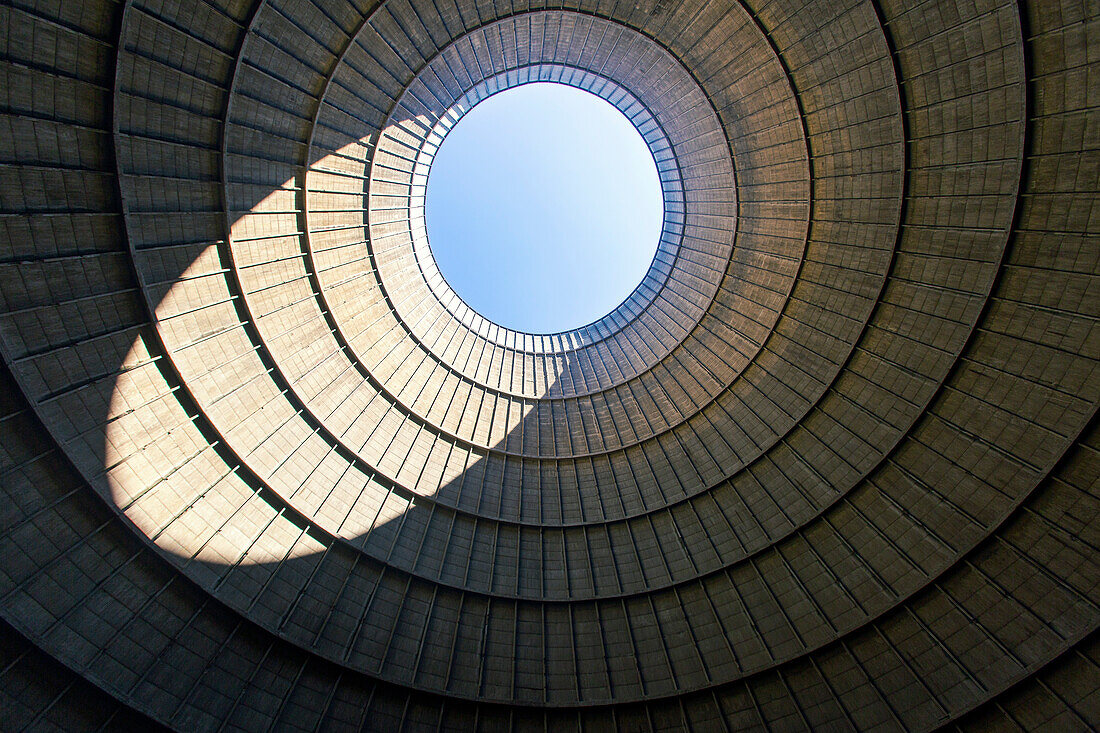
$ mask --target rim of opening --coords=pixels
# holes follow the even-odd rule
[[[409,223],[414,255],[422,278],[437,301],[466,327],[485,338],[505,347],[537,353],[571,351],[610,337],[640,315],[659,295],[674,267],[684,229],[684,191],[678,163],[671,143],[655,117],[645,105],[621,85],[594,72],[562,64],[540,63],[506,71],[487,78],[472,87],[450,105],[431,127],[415,157],[409,201]],[[624,299],[603,316],[573,328],[554,332],[527,332],[500,325],[474,309],[451,286],[437,266],[427,235],[425,209],[426,189],[431,164],[448,132],[478,103],[508,89],[538,83],[552,83],[573,87],[603,99],[621,112],[635,128],[650,150],[656,169],[662,197],[662,221],[655,253],[642,279]]]

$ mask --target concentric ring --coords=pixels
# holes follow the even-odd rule
[[[78,16],[9,8],[14,37],[36,39],[11,73],[35,79],[35,97],[8,96],[20,183],[2,188],[15,254],[1,272],[6,309],[0,344],[13,403],[4,420],[6,493],[4,619],[28,641],[117,704],[179,729],[337,725],[373,728],[930,728],[973,720],[1008,720],[1032,703],[1083,722],[1100,683],[1071,659],[1095,659],[1099,620],[1095,412],[1100,399],[1095,198],[1087,85],[1086,23],[1067,8],[809,2],[582,5],[572,9],[392,0],[373,7],[339,0],[174,4],[150,0]],[[573,84],[617,104],[654,150],[665,194],[665,225],[658,254],[640,287],[606,318],[564,334],[521,334],[475,315],[438,275],[423,232],[423,174],[443,132],[472,104],[503,88],[539,80]],[[1093,685],[1074,698],[1051,669]]]
[[[558,84],[583,90],[611,104],[627,118],[645,142],[653,158],[662,195],[662,221],[656,251],[641,281],[613,311],[627,310],[632,315],[644,310],[664,287],[672,271],[683,230],[683,187],[672,146],[659,125],[642,103],[620,85],[587,71],[559,65],[539,64],[501,73],[478,83],[451,106],[433,125],[416,152],[408,209],[413,252],[421,277],[438,302],[467,327],[476,332],[490,330],[476,323],[478,318],[491,322],[466,303],[451,287],[437,266],[427,235],[425,200],[431,165],[448,132],[476,105],[493,95],[528,84]],[[531,338],[498,330],[492,335],[498,345],[522,343],[524,350],[563,353],[580,347],[584,335],[617,331],[626,321],[617,321],[609,314],[564,333],[531,334]],[[370,220],[379,219],[377,210],[373,210]],[[395,124],[392,115],[386,128]],[[595,324],[606,322],[602,328]]]

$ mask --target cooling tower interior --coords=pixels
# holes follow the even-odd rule
[[[0,5],[0,727],[6,730],[351,731],[1077,731],[1100,727],[1100,9],[1094,0],[579,0],[550,5],[518,0],[11,0]],[[475,312],[438,271],[425,230],[425,185],[435,151],[464,113],[494,93],[538,82],[570,85],[604,98],[631,121],[654,155],[663,197],[663,229],[647,274],[620,305],[597,321],[553,335],[510,331]]]

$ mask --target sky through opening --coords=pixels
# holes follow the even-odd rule
[[[656,252],[662,224],[662,196],[655,163],[644,140],[626,117],[608,102],[583,90],[555,83],[535,83],[512,88],[482,101],[463,117],[448,134],[431,164],[425,201],[428,239],[438,266],[452,288],[475,310],[501,325],[518,330],[539,333],[569,330],[597,320],[620,304],[642,280]]]

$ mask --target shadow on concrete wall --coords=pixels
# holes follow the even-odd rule
[[[186,550],[154,535],[153,540],[199,581],[220,587],[235,584],[226,582],[230,573],[247,566],[251,578],[267,577],[256,591],[260,594],[277,571],[289,578],[311,578],[319,562],[332,555],[349,556],[361,551],[376,562],[437,581],[441,554],[461,557],[473,551],[471,537],[463,536],[452,546],[451,537],[438,531],[441,517],[453,516],[454,498],[489,486],[489,496],[509,492],[500,454],[489,458],[481,448],[462,473],[441,482],[432,493],[418,496],[393,482],[391,492],[413,500],[397,515],[388,500],[361,535],[338,537],[317,525],[295,507],[295,499],[270,488],[248,465],[249,457],[238,454],[217,425],[210,422],[169,359],[155,356],[161,347],[149,333],[141,333],[122,360],[123,376],[116,380],[110,411],[104,420],[99,465],[107,469],[134,456],[119,453],[118,444],[133,444],[133,436],[116,435],[115,431],[128,429],[117,418],[136,404],[148,409],[142,383],[123,378],[130,366],[153,359],[161,377],[179,401],[208,445],[215,446],[226,467],[240,466],[234,471],[270,508],[271,513],[283,516],[326,549],[303,553],[299,547],[287,547],[288,554],[257,561],[265,553],[248,544],[257,538],[239,537],[240,550],[249,556],[235,559],[217,557],[207,545]],[[324,426],[324,418],[302,411],[306,404],[289,389],[270,353],[263,347],[256,349],[275,382],[310,427],[325,438],[331,450],[369,476],[375,475],[375,468],[334,439]],[[145,469],[159,482],[179,472],[178,453],[195,447],[187,442],[188,429],[161,434],[154,443],[140,448]],[[174,262],[175,270],[162,274],[167,282],[176,283],[221,270],[233,282],[232,244],[208,244],[196,258]],[[272,201],[295,189],[300,212],[304,202],[305,172],[277,186],[236,186],[252,198],[234,207],[250,211],[233,216],[228,222],[231,238],[234,226],[250,212],[272,209]],[[538,434],[537,413],[530,411],[488,450],[501,451],[522,434]],[[174,508],[172,521],[187,521],[185,516],[199,501],[216,503],[217,485],[196,487],[195,495]],[[233,304],[253,343],[262,342],[240,293],[240,283],[234,283],[238,296]],[[323,494],[332,486],[327,474],[315,470],[307,480],[305,490]],[[490,566],[488,578],[472,582],[476,591],[516,593],[518,589],[499,587]],[[511,490],[536,494],[516,497],[500,496],[503,501],[538,501],[537,488],[525,484]],[[156,300],[153,288],[145,288],[154,313],[173,295],[170,287]],[[112,485],[113,500],[124,510],[134,497]],[[559,370],[538,400],[557,393],[554,388],[563,371]],[[565,568],[544,568],[544,572],[564,582]],[[311,263],[305,238],[298,237],[304,261]],[[475,512],[483,512],[492,522],[495,510],[478,505]],[[361,483],[349,482],[347,492],[362,491]],[[310,275],[315,297],[320,290],[314,273]],[[438,567],[423,569],[424,558],[429,558]],[[451,578],[451,583],[463,588],[467,579]],[[325,158],[310,161],[313,168],[324,166]],[[436,510],[438,498],[444,498],[446,509]],[[322,307],[331,327],[339,327]],[[363,179],[364,198],[371,180]],[[139,530],[153,536],[150,528],[139,525]],[[298,213],[298,219],[305,227],[305,213]],[[521,459],[508,457],[513,468]],[[568,356],[563,356],[564,370],[569,368]],[[406,120],[391,120],[391,125],[402,125]],[[232,497],[223,502],[232,510]],[[433,547],[442,540],[447,547]],[[209,364],[208,370],[223,365]]]

